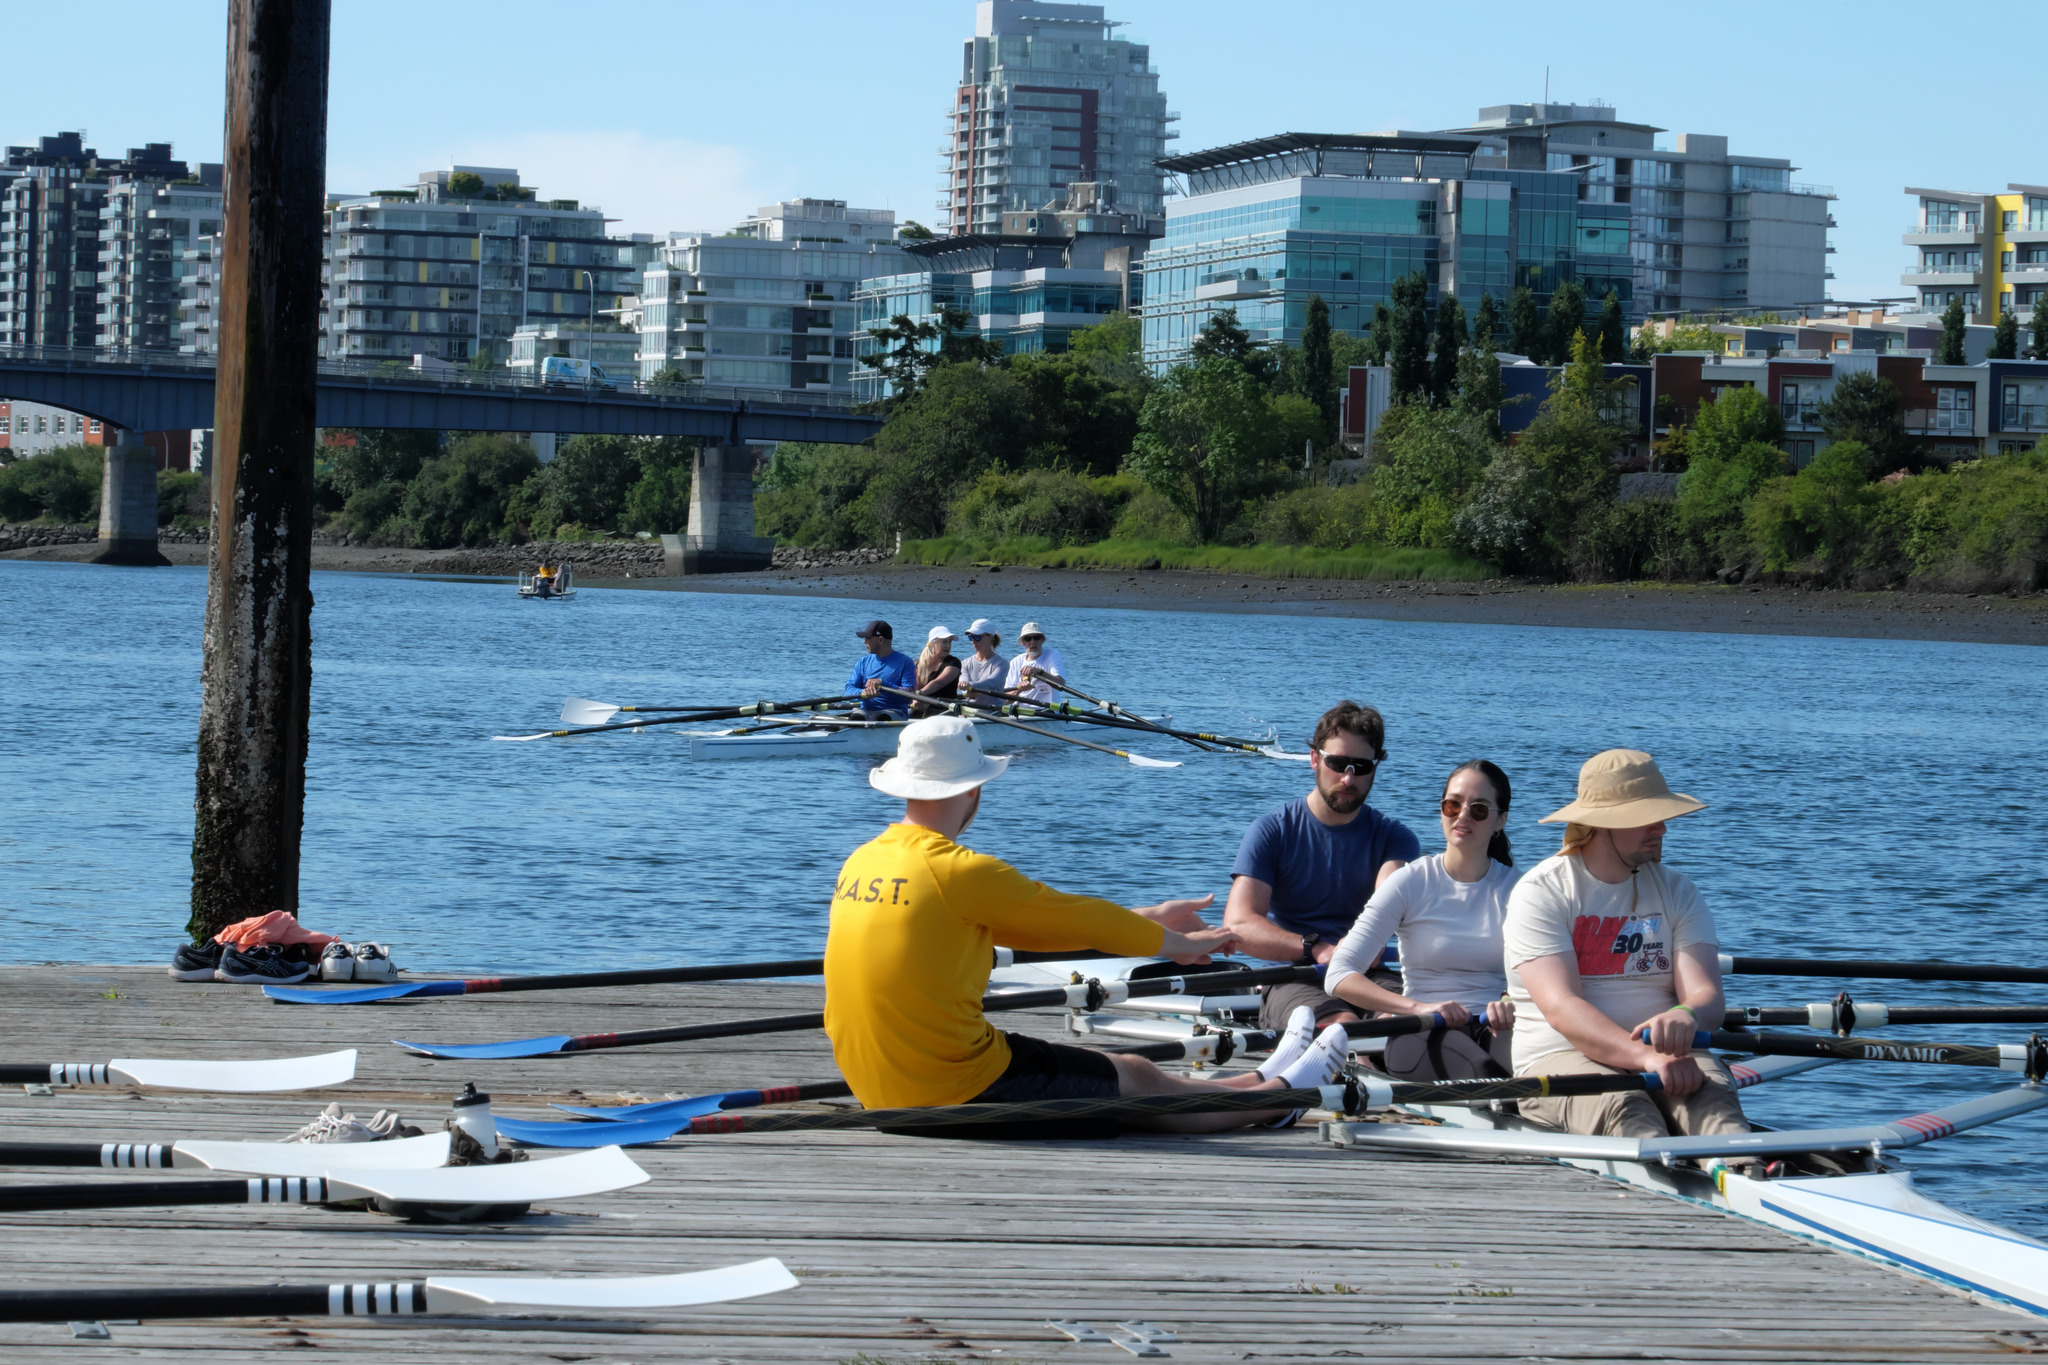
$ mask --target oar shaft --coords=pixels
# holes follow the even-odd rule
[[[2040,1076],[2047,1049],[2039,1037],[2024,1045],[1982,1045],[1890,1040],[1856,1037],[1793,1037],[1722,1030],[1697,1033],[1694,1045],[1761,1055],[1818,1057],[1891,1062],[1939,1064],[1996,1068],[2026,1072],[2031,1076]]]
[[[1093,980],[1064,986],[995,993],[983,997],[983,1010],[1013,1010],[1060,1006],[1093,1010],[1124,1000],[1170,995],[1236,994],[1251,986],[1319,980],[1318,967],[1292,965],[1239,971],[1193,973],[1183,976],[1145,978],[1137,981],[1104,983]]]
[[[0,1083],[17,1084],[50,1084],[54,1079],[51,1066],[47,1064],[0,1064]]]
[[[0,1142],[0,1166],[37,1166],[115,1168],[159,1168],[171,1165],[171,1143]]]
[[[560,1049],[560,1053],[573,1053],[674,1042],[691,1041],[817,1029],[824,1026],[823,1013],[807,1013],[667,1028],[587,1035],[573,1037]]]
[[[2048,969],[1989,964],[1761,957],[1724,955],[1720,964],[1723,974],[1798,977],[2025,983],[2048,984]]]
[[[623,724],[610,723],[592,726],[571,727],[544,733],[550,737],[566,737],[617,731],[635,730],[665,725],[698,723],[722,719],[737,719],[750,716],[787,713],[830,708],[856,699],[837,697],[785,703],[764,702],[683,716],[672,716]]]
[[[988,712],[979,712],[974,708],[943,698],[929,696],[919,692],[881,685],[878,691],[941,708],[946,713],[995,723],[1045,738],[1051,738],[1119,757],[1130,757],[1125,752],[1070,736],[1062,735]]]
[[[0,1212],[17,1212],[113,1208],[256,1204],[296,1204],[325,1202],[328,1196],[327,1181],[320,1177],[151,1181],[111,1181],[98,1183],[0,1186]]]
[[[231,1287],[126,1288],[86,1290],[20,1289],[0,1291],[0,1323],[84,1322],[139,1319],[311,1317],[328,1315],[337,1297],[347,1299],[349,1290],[365,1286],[270,1285]],[[425,1284],[399,1285],[407,1302],[425,1305]],[[373,1311],[369,1306],[345,1307],[344,1312],[365,1313]]]
[[[801,959],[732,964],[658,968],[500,978],[471,979],[461,982],[464,994],[503,993],[512,992],[775,978],[819,975],[824,969],[823,959]]]

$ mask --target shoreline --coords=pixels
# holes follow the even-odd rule
[[[1956,643],[2048,646],[2048,594],[2005,596],[1708,584],[1532,584],[1507,580],[1467,583],[1326,579],[1262,579],[1210,572],[958,567],[883,564],[781,569],[717,576],[581,578],[578,587],[641,590],[825,597],[868,602],[928,601],[935,607],[1016,607],[1028,612],[1069,607],[1287,615],[1410,622],[1940,641]],[[319,571],[416,574],[473,578],[474,551],[314,546],[313,567]],[[5,560],[83,562],[97,549],[92,544],[42,546],[0,553]],[[205,565],[205,545],[165,543],[161,552],[175,565]]]

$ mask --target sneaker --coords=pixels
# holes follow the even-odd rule
[[[1315,1016],[1312,1006],[1303,1005],[1297,1007],[1281,1032],[1273,1052],[1256,1070],[1262,1080],[1269,1080],[1279,1075],[1311,1046],[1316,1037]]]
[[[350,981],[355,977],[356,958],[347,944],[337,941],[326,945],[320,960],[320,976],[323,981]]]
[[[1310,1088],[1334,1083],[1342,1077],[1349,1053],[1349,1036],[1344,1024],[1338,1023],[1327,1027],[1299,1058],[1279,1074],[1282,1085],[1291,1089]],[[1301,1118],[1305,1110],[1295,1109],[1267,1125],[1275,1129],[1290,1127]]]
[[[398,973],[397,967],[390,961],[388,945],[371,942],[363,942],[354,945],[353,950],[355,958],[354,979],[360,981],[394,981]]]
[[[223,953],[223,945],[211,939],[202,945],[181,944],[176,950],[168,972],[173,979],[183,981],[213,981]]]
[[[215,979],[234,984],[289,984],[303,981],[313,974],[313,967],[305,963],[288,961],[284,953],[275,945],[261,945],[248,949],[228,948],[224,949]]]
[[[282,1142],[289,1143],[320,1144],[358,1143],[376,1141],[388,1136],[355,1119],[353,1115],[343,1115],[340,1102],[332,1102],[314,1119]]]

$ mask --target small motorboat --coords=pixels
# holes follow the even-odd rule
[[[550,571],[544,566],[533,573],[520,573],[518,583],[518,596],[523,599],[546,600],[572,598],[576,593],[573,581],[573,564],[565,562]]]

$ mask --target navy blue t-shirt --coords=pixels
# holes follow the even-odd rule
[[[1303,797],[1258,818],[1245,833],[1231,875],[1249,876],[1272,885],[1271,920],[1283,929],[1298,934],[1314,932],[1333,942],[1348,932],[1374,889],[1377,870],[1388,861],[1412,861],[1420,856],[1419,840],[1407,827],[1365,804],[1348,824],[1332,827],[1317,819]]]

